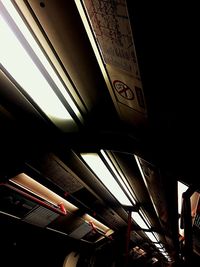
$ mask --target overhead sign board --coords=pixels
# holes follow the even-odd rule
[[[118,111],[123,119],[134,122],[138,116],[138,118],[145,121],[147,116],[147,112],[143,89],[134,43],[126,2],[125,0],[83,0],[90,23],[104,63],[105,68],[112,86],[109,90],[115,104],[119,107]]]

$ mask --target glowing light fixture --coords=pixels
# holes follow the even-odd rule
[[[159,249],[162,249],[162,245],[158,243],[153,244]]]
[[[163,252],[162,255],[167,256],[169,256],[167,252]]]
[[[67,109],[68,108],[75,114],[77,118],[82,119],[81,115],[77,107],[71,97],[68,93],[63,83],[50,63],[44,53],[31,33],[16,9],[12,1],[6,0],[0,2],[0,34],[1,38],[0,47],[0,66],[14,79],[18,86],[20,86],[24,93],[28,95],[46,115],[58,128],[65,131],[68,124],[76,126],[71,114]],[[60,101],[60,96],[62,97],[62,102]]]
[[[157,243],[158,241],[153,233],[154,232],[145,232],[145,233],[152,242]]]
[[[135,194],[134,196],[133,191],[130,186],[127,180],[117,164],[111,155],[111,153],[107,152],[107,154],[104,150],[100,150],[101,153],[104,158],[109,166],[112,172],[113,172],[120,184],[123,188],[131,201],[135,204],[136,204],[135,198],[136,200]],[[112,162],[111,160],[112,158]],[[114,164],[115,162],[115,166]]]
[[[139,212],[132,212],[132,217],[135,222],[143,229],[147,229],[145,230],[149,229],[149,227],[145,221],[142,217]]]
[[[124,183],[122,180],[119,176],[117,176],[119,180],[117,181],[105,164],[104,162],[101,158],[97,153],[81,153],[81,156],[86,163],[96,175],[99,179],[110,192],[122,205],[131,206],[135,204],[135,200],[127,193],[127,187],[126,189]],[[110,165],[110,161],[108,164],[110,168],[111,167]],[[113,171],[115,175],[116,173],[112,168],[112,170]],[[109,159],[105,158],[106,162]],[[103,156],[105,156],[105,153],[103,153]]]
[[[160,248],[159,251],[161,252],[165,252],[165,249],[164,248]]]

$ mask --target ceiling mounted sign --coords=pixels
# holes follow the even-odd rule
[[[98,0],[94,1],[90,0],[83,0],[87,14],[97,46],[101,56],[103,64],[111,84],[108,88],[115,105],[122,118],[130,122],[135,123],[141,121],[146,121],[147,115],[146,105],[143,90],[134,42],[132,33],[132,29],[129,17],[127,6],[125,0]]]

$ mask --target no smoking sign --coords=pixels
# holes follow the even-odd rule
[[[113,85],[115,89],[120,95],[121,96],[126,99],[129,100],[133,100],[134,98],[134,94],[132,90],[127,85],[121,81],[117,80],[115,80],[114,82],[113,80]]]

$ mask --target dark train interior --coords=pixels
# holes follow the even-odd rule
[[[187,4],[175,7],[174,3],[154,3],[150,1],[108,0],[0,0],[0,182],[0,266],[97,267],[144,267],[148,266],[163,267],[200,266],[200,224],[199,175],[198,94],[195,71],[197,60],[197,44],[198,34],[195,7]]]

